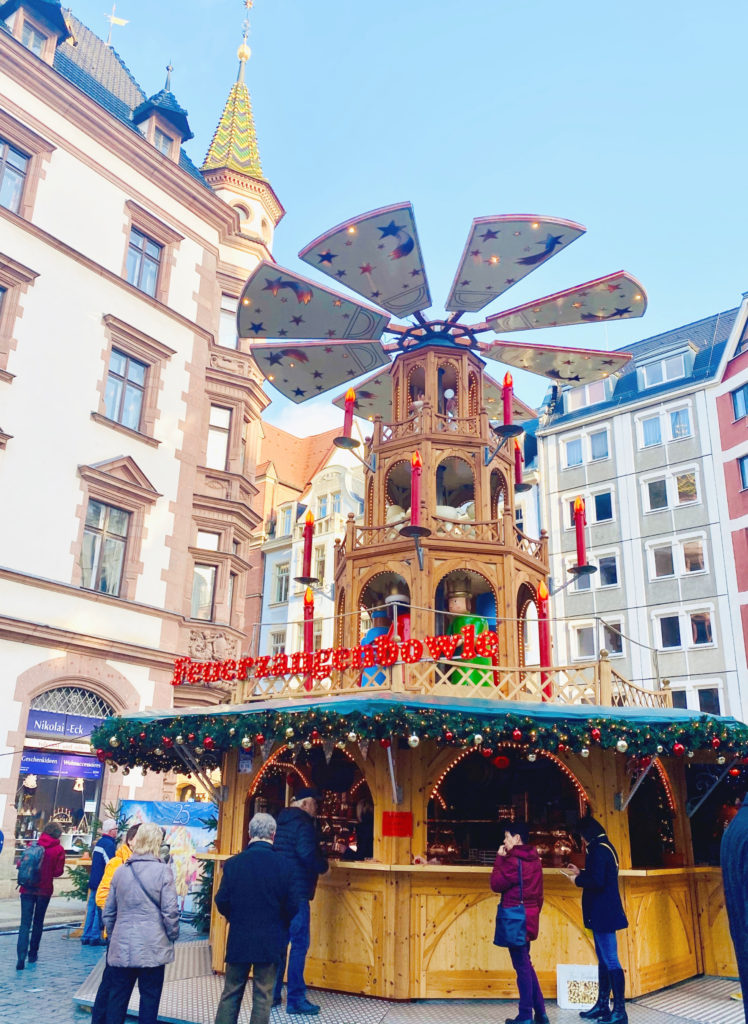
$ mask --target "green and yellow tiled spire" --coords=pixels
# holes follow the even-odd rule
[[[251,51],[247,43],[246,21],[244,39],[238,49],[239,69],[237,79],[231,90],[202,167],[203,171],[226,168],[238,171],[255,178],[264,180],[261,164],[249,91],[245,82],[245,66],[251,55]]]

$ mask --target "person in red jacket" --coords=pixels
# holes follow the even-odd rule
[[[47,907],[53,892],[53,880],[63,874],[65,863],[65,852],[60,843],[62,828],[57,822],[50,822],[39,836],[38,844],[44,848],[44,853],[41,863],[39,881],[32,887],[20,886],[21,916],[17,947],[17,970],[24,970],[27,953],[29,963],[35,963],[38,958],[38,951]]]
[[[539,929],[539,917],[543,902],[543,881],[542,866],[536,848],[529,844],[529,828],[525,822],[513,822],[505,831],[504,841],[499,849],[491,876],[490,883],[492,891],[502,894],[502,905],[514,908],[524,902],[526,919],[527,941],[523,946],[508,947],[516,974],[519,993],[519,1012],[516,1018],[507,1018],[506,1024],[533,1024],[533,1010],[537,1024],[549,1024],[543,996],[530,955],[530,942],[537,938]],[[520,895],[520,865],[522,874],[522,899]]]

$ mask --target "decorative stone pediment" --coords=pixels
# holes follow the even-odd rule
[[[78,470],[81,477],[98,490],[110,492],[113,498],[127,498],[140,504],[153,504],[161,496],[150,481],[131,456],[122,456],[94,464],[79,466]]]

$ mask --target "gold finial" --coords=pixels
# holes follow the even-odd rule
[[[251,50],[247,43],[250,25],[248,15],[254,4],[254,0],[243,0],[243,5],[247,12],[243,22],[243,40],[237,51],[237,57],[240,63],[237,81],[243,81],[245,64],[251,58]]]

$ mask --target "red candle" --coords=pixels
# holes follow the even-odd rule
[[[304,653],[313,654],[314,644],[314,596],[311,587],[307,587],[304,594],[303,613]],[[313,684],[311,675],[305,679],[304,688],[309,692],[312,688]]]
[[[583,497],[579,496],[575,499],[574,506],[574,515],[576,535],[577,559],[577,565],[582,566],[587,564],[585,533],[586,518],[585,513],[585,503]]]
[[[503,410],[503,422],[506,427],[513,424],[513,379],[511,373],[507,372],[504,377],[502,390]]]
[[[345,404],[344,417],[343,436],[351,438],[354,408],[356,396],[354,388],[349,388],[345,394]]]
[[[311,578],[312,543],[314,528],[314,516],[310,508],[305,517],[305,523],[303,533],[303,548],[302,571],[302,577]]]
[[[411,505],[410,512],[411,526],[420,526],[421,479],[422,467],[423,463],[419,450],[413,453],[411,460]]]
[[[523,457],[518,438],[514,439],[515,486],[520,486],[523,482]]]
[[[543,668],[551,668],[551,645],[549,615],[549,592],[545,582],[541,581],[537,589],[538,607],[538,622],[539,652],[541,671],[541,681],[543,700],[549,700],[552,696],[552,686],[549,673],[542,671]]]

